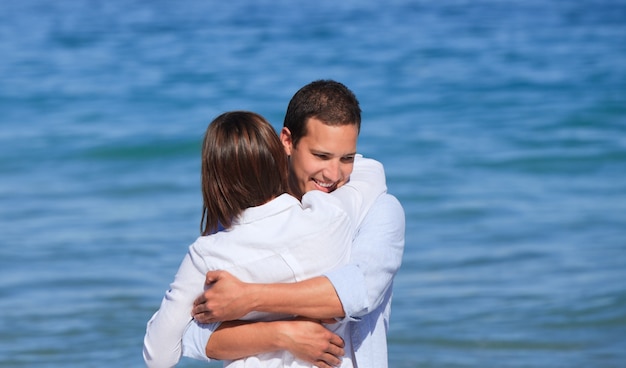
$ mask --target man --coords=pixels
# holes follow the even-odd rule
[[[183,354],[194,358],[235,359],[270,351],[287,350],[297,357],[321,367],[338,366],[345,350],[353,352],[352,361],[359,367],[387,367],[386,335],[389,318],[393,277],[400,266],[404,244],[404,212],[396,198],[386,193],[378,199],[365,217],[354,239],[350,264],[319,277],[292,284],[244,284],[225,271],[208,272],[206,280],[211,286],[196,302],[193,312],[195,320],[204,323],[226,322],[205,329],[191,323],[183,339]],[[334,81],[315,81],[301,88],[290,101],[281,133],[281,140],[290,159],[290,184],[293,195],[300,196],[310,190],[333,191],[347,182],[352,171],[361,119],[359,103],[353,93],[342,84]],[[252,311],[283,313],[305,317],[290,321],[247,323],[233,321]],[[339,323],[349,323],[350,333],[349,341],[343,341],[319,323],[333,318],[341,319]]]

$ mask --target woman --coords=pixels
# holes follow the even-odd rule
[[[202,189],[204,206],[201,224],[201,236],[192,244],[158,310],[148,323],[144,344],[144,358],[149,367],[170,367],[177,363],[181,355],[181,338],[186,327],[191,321],[190,313],[194,299],[203,291],[206,272],[210,270],[226,270],[245,282],[293,282],[313,277],[347,262],[350,255],[351,242],[359,221],[364,215],[377,196],[386,190],[382,167],[377,161],[362,159],[364,163],[351,175],[351,181],[331,194],[313,191],[304,195],[301,202],[287,193],[288,183],[288,161],[281,142],[270,124],[258,114],[239,111],[222,114],[210,124],[205,135],[202,152]],[[294,367],[311,366],[280,350],[227,363],[229,367],[261,366],[268,367]],[[269,320],[288,317],[262,313],[252,313],[246,319]],[[346,354],[343,366],[351,366],[350,355]],[[343,329],[338,325],[335,332],[341,336]],[[225,230],[216,232],[221,225]]]

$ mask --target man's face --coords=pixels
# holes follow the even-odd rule
[[[301,195],[311,190],[319,190],[330,193],[347,182],[353,169],[358,133],[356,125],[329,126],[314,118],[309,118],[307,122],[307,134],[300,139],[296,147],[293,146],[290,131],[285,127],[281,132],[281,140],[290,159],[290,183],[293,190],[299,190]]]

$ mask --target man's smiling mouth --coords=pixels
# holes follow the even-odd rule
[[[313,179],[313,181],[317,186],[327,190],[329,190],[336,186],[336,182],[323,182]]]

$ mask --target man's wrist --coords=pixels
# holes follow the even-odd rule
[[[290,351],[293,347],[293,339],[289,331],[290,327],[290,323],[287,321],[276,321],[272,322],[269,322],[266,324],[271,334],[270,336],[274,336],[276,337],[273,341],[273,347],[277,350],[281,350]]]
[[[263,284],[247,283],[243,283],[243,288],[241,291],[239,296],[240,300],[237,304],[242,308],[246,308],[242,311],[246,312],[240,317],[242,317],[245,315],[254,311],[262,311],[258,308],[260,308],[262,304],[263,288]]]

